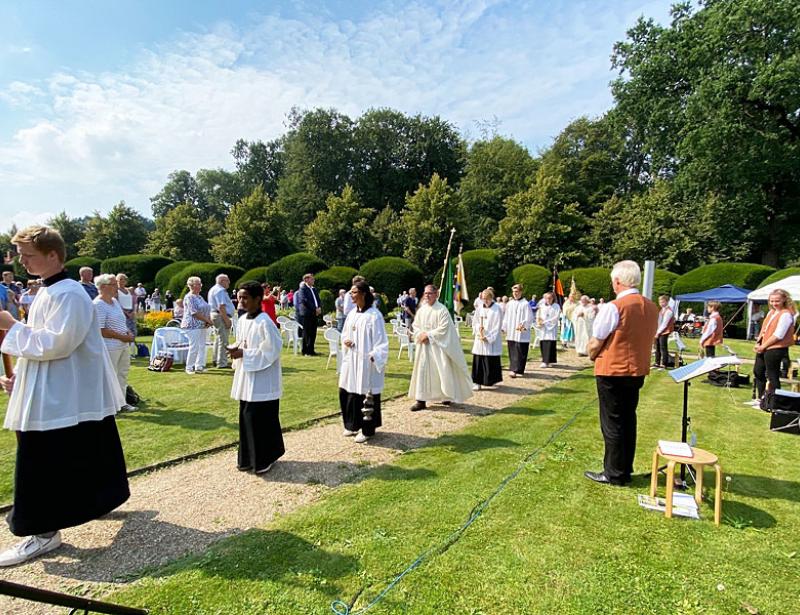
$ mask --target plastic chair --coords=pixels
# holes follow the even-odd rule
[[[299,330],[302,328],[300,324],[294,321],[288,320],[280,325],[282,334],[285,334],[285,340],[287,345],[293,345],[293,354],[297,354],[298,345],[300,344],[300,337]]]
[[[166,323],[165,327],[169,328],[172,327],[179,328],[181,323],[181,320],[177,319],[171,319]]]
[[[279,315],[276,319],[279,326],[286,322],[288,322],[290,319],[283,315]]]
[[[328,314],[324,315],[323,314],[323,318],[324,328],[328,328],[335,327],[335,324],[334,317]]]
[[[184,363],[189,346],[189,341],[187,336],[180,328],[172,327],[161,327],[154,331],[153,339],[151,345],[151,357],[158,356],[158,353],[165,351],[170,353],[175,363]]]
[[[402,354],[404,348],[407,349],[409,361],[413,361],[414,351],[414,342],[412,341],[410,332],[407,326],[401,325],[397,327],[396,333],[400,347],[398,355],[398,360]]]
[[[336,358],[337,373],[339,370],[340,363],[339,356],[341,335],[335,327],[331,327],[324,331],[324,338],[329,342],[329,353],[326,365],[326,371],[329,367],[329,365],[332,358]]]

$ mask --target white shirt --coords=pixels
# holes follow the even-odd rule
[[[704,329],[699,342],[701,345],[707,339],[716,331],[717,327],[717,319],[710,316],[704,327]]]
[[[537,310],[537,322],[541,330],[539,337],[540,340],[553,341],[557,339],[558,324],[561,312],[560,306],[555,302],[548,305],[543,302],[539,302]]]
[[[657,326],[656,336],[659,336],[670,323],[674,316],[673,311],[668,307],[659,312],[658,327]]]
[[[531,335],[530,332],[534,319],[533,313],[527,300],[523,298],[516,300],[512,298],[508,303],[505,310],[502,328],[505,332],[507,341],[529,343]]]
[[[280,355],[282,347],[282,338],[276,326],[268,315],[261,313],[251,320],[246,314],[239,317],[236,329],[236,345],[243,350],[243,357],[233,361],[234,374],[231,393],[233,399],[251,402],[271,401],[282,398],[282,373],[280,361]]]
[[[489,356],[500,356],[502,352],[502,343],[501,330],[503,317],[501,309],[494,301],[490,307],[481,306],[474,314],[472,324],[474,340],[472,351],[472,355]],[[484,342],[481,338],[481,325],[483,328],[483,335],[486,339]]]
[[[226,316],[231,317],[235,315],[236,311],[228,292],[224,287],[219,284],[215,284],[208,292],[208,303],[210,306],[211,310],[219,313],[221,305],[226,307]]]
[[[592,336],[600,341],[604,340],[615,331],[619,324],[619,311],[615,304],[611,302],[607,302],[602,304],[594,321],[593,326]],[[617,294],[617,300],[629,295],[634,294],[638,294],[639,290],[635,288],[631,288]]]
[[[16,379],[14,388],[9,400],[4,427],[17,431],[44,431],[73,426],[86,421],[97,421],[114,414],[126,403],[101,335],[97,317],[91,300],[81,285],[73,280],[65,279],[39,290],[36,302],[32,305],[27,324],[17,323],[9,330],[2,345],[2,352],[19,357],[15,369]]]
[[[339,379],[339,387],[350,393],[364,395],[368,392],[375,394],[381,393],[384,387],[384,374],[388,356],[389,344],[382,315],[376,308],[370,307],[362,313],[355,309],[348,314],[342,330],[342,366]],[[344,342],[349,340],[355,343],[353,347],[344,346]]]
[[[120,305],[123,310],[131,311],[133,308],[133,298],[131,292],[124,292],[120,290],[118,292],[117,299]]]
[[[782,339],[794,324],[794,318],[791,313],[788,312],[781,315],[773,335],[778,339]],[[762,331],[764,331],[778,312],[775,310],[770,310],[766,318],[762,327]],[[766,342],[768,340],[764,339],[762,343]]]
[[[345,316],[348,316],[350,313],[356,306],[352,298],[351,293],[347,292],[344,298],[344,306],[343,311]]]

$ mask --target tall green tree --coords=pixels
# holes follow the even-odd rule
[[[451,229],[455,228],[458,236],[462,236],[467,223],[459,200],[447,180],[434,173],[428,185],[420,185],[416,192],[407,198],[405,208],[402,213],[401,223],[406,235],[404,256],[429,276],[442,264],[445,257]]]
[[[67,251],[67,260],[74,258],[78,255],[77,243],[83,238],[86,224],[85,219],[79,218],[71,218],[63,211],[47,221],[47,225],[58,230],[65,242]]]
[[[160,218],[179,205],[188,204],[204,219],[208,217],[207,204],[204,195],[198,186],[197,182],[190,172],[185,170],[178,170],[169,174],[167,182],[158,194],[150,198],[153,214],[156,219]]]
[[[285,217],[275,203],[265,192],[262,186],[257,186],[253,192],[233,207],[224,228],[212,241],[212,252],[216,261],[233,264],[248,269],[270,263],[294,251],[294,245],[287,234]]]
[[[363,207],[351,186],[346,185],[340,196],[330,195],[326,202],[326,208],[318,213],[315,219],[307,226],[305,236],[307,249],[326,262],[358,268],[362,264],[379,255],[381,248],[370,226],[375,213],[371,210]]]
[[[722,205],[715,213],[711,207],[700,216],[714,233],[709,244],[711,251],[718,247],[776,266],[800,253],[800,164],[800,87],[800,5],[794,0],[703,0],[696,11],[688,1],[673,5],[671,25],[664,27],[642,18],[629,32],[626,40],[616,44],[612,61],[621,76],[612,86],[618,110],[629,127],[631,141],[640,149],[648,178],[674,178],[677,187],[696,202]]]
[[[285,158],[283,137],[265,143],[259,140],[250,142],[243,139],[237,141],[231,152],[234,159],[239,182],[247,194],[260,185],[266,194],[273,198],[277,195],[278,182],[285,172]]]
[[[162,255],[171,258],[176,261],[188,261],[205,262],[210,260],[211,237],[221,230],[221,225],[213,221],[198,221],[196,211],[190,204],[185,203],[177,206],[156,220],[154,230],[150,233],[145,250],[146,253]]]
[[[100,259],[104,259],[117,256],[140,253],[146,244],[151,222],[121,201],[110,212],[107,217],[102,216],[99,212],[95,212],[88,220],[83,238],[77,242],[78,252],[80,256],[90,256]]]
[[[252,188],[247,189],[238,173],[219,169],[198,169],[195,178],[196,185],[201,197],[201,202],[205,202],[205,210],[197,213],[207,219],[213,219],[219,222],[223,222],[235,203],[239,202],[242,198],[251,192]]]

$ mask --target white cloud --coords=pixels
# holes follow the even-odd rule
[[[229,151],[237,138],[272,139],[285,131],[284,118],[290,108],[334,107],[354,117],[370,107],[389,106],[410,113],[438,114],[469,131],[476,121],[498,117],[501,131],[534,147],[545,144],[571,120],[582,114],[598,115],[611,103],[607,88],[611,45],[632,24],[635,2],[627,0],[596,8],[596,4],[567,3],[545,16],[539,6],[509,2],[470,2],[383,4],[358,21],[336,20],[316,13],[289,19],[272,15],[260,17],[246,29],[220,24],[203,33],[184,33],[170,43],[144,52],[136,64],[123,71],[94,74],[61,71],[42,83],[11,83],[0,95],[11,104],[37,104],[38,119],[17,130],[10,141],[0,142],[0,216],[10,215],[11,197],[27,194],[26,186],[50,186],[74,214],[109,208],[121,197],[148,213],[149,199],[171,170],[231,165]],[[89,195],[120,195],[99,206]]]

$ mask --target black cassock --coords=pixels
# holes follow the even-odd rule
[[[240,400],[239,431],[240,437],[238,455],[238,470],[260,472],[284,455],[285,449],[279,418],[279,400],[252,402]]]
[[[364,436],[373,436],[377,427],[382,426],[381,405],[381,394],[373,394],[373,405],[374,409],[370,421],[364,420],[362,410],[366,396],[355,393],[350,393],[341,387],[339,391],[340,407],[344,425],[347,430],[355,432],[360,430]]]
[[[510,371],[520,375],[524,373],[528,357],[529,347],[529,342],[517,342],[509,340],[507,341],[510,364],[509,367]]]

